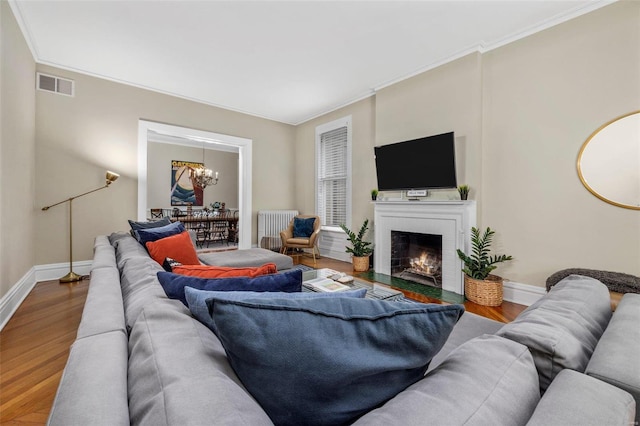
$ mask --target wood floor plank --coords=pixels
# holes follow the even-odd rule
[[[70,347],[75,339],[89,285],[88,281],[62,285],[56,280],[37,284],[0,333],[0,425],[42,425],[46,423],[69,352]]]

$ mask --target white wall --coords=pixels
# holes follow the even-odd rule
[[[0,0],[0,181],[0,298],[8,293],[12,286],[22,278],[34,265],[35,255],[35,211],[38,207],[34,204],[35,182],[35,62],[7,2]]]
[[[576,171],[576,159],[582,143],[600,125],[620,115],[640,108],[640,2],[618,2],[484,54],[472,54],[383,89],[373,97],[305,123],[296,129],[296,152],[298,183],[296,187],[297,209],[303,210],[313,208],[313,195],[309,189],[313,178],[312,171],[313,127],[350,113],[354,115],[354,166],[368,172],[354,180],[353,219],[356,224],[364,217],[372,217],[368,192],[376,184],[372,146],[451,131],[456,133],[459,182],[471,185],[470,199],[478,201],[478,226],[489,226],[497,231],[494,247],[496,252],[514,255],[515,260],[501,265],[497,272],[511,281],[543,287],[548,276],[561,269],[577,267],[608,270],[640,275],[640,215],[638,211],[623,209],[605,203],[590,194],[581,184]],[[436,193],[445,198],[456,193]],[[357,132],[366,136],[356,139]]]
[[[102,185],[106,168],[120,173],[121,177],[106,190],[89,195],[74,202],[74,260],[88,260],[92,258],[93,238],[97,235],[128,229],[127,219],[137,218],[137,141],[139,120],[152,121],[251,139],[253,155],[252,186],[252,241],[255,245],[257,234],[257,210],[274,208],[288,209],[294,205],[294,127],[288,125],[169,96],[93,77],[38,64],[38,70],[49,74],[72,79],[76,84],[76,96],[72,98],[39,91],[36,96],[36,205],[45,205]],[[67,259],[68,210],[63,206],[46,212],[36,212],[36,264],[63,262]]]

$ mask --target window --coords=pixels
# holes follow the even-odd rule
[[[316,192],[317,196],[316,213],[321,219],[322,226],[337,227],[341,224],[346,224],[349,228],[351,217],[351,116],[331,122],[316,128]]]

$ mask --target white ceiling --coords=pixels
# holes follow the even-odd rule
[[[501,1],[277,1],[105,1],[9,0],[37,62],[100,77],[290,124],[297,124],[368,96],[383,87],[474,51],[486,51],[609,4],[612,0],[532,1],[505,0]]]

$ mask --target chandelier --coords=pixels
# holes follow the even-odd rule
[[[218,172],[215,172],[215,178],[213,171],[202,166],[197,168],[191,168],[189,172],[191,178],[195,185],[203,189],[210,185],[216,185],[218,182]]]
[[[214,178],[214,172],[210,169],[206,168],[204,162],[205,157],[205,153],[204,142],[203,144],[203,157],[202,166],[194,168],[189,168],[189,174],[192,181],[195,185],[203,189],[211,185],[216,185],[218,182],[218,173],[216,170]]]

